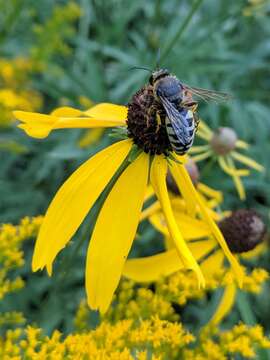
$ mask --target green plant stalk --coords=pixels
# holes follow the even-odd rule
[[[162,53],[160,59],[160,61],[161,63],[164,59],[172,49],[176,41],[179,40],[187,27],[193,16],[202,3],[204,1],[202,0],[196,0],[193,4],[191,9],[189,13],[184,21],[181,25],[178,30],[175,34],[173,38],[169,42]]]

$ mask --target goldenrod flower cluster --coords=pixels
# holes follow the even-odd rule
[[[199,344],[194,350],[186,350],[184,356],[184,360],[204,360],[208,359],[215,360],[224,360],[234,358],[238,355],[241,355],[245,358],[249,359],[256,358],[256,348],[261,348],[270,349],[270,340],[264,336],[263,333],[262,327],[258,325],[254,326],[250,326],[240,323],[229,330],[222,332],[216,332],[215,336],[209,339],[209,334],[201,336]]]
[[[12,271],[13,270],[20,267],[24,264],[24,260],[23,253],[21,249],[23,241],[32,237],[36,236],[42,222],[42,217],[38,217],[32,218],[27,217],[22,219],[18,226],[16,226],[9,224],[3,224],[0,228],[0,299],[2,299],[6,294],[17,290],[23,287],[23,280],[18,276],[11,280],[10,280],[9,276]]]
[[[71,53],[71,49],[67,42],[74,35],[75,29],[73,25],[76,20],[80,17],[81,13],[80,7],[75,2],[71,1],[64,5],[56,5],[53,9],[51,16],[41,25],[35,25],[33,29],[36,37],[34,44],[30,50],[30,55],[34,63],[37,70],[45,69],[53,56],[58,55],[66,56]]]
[[[258,325],[251,327],[240,324],[225,332],[219,332],[211,336],[202,335],[195,348],[188,347],[195,342],[194,336],[183,328],[182,324],[159,319],[157,316],[150,319],[136,321],[128,320],[123,320],[113,324],[104,322],[94,330],[71,334],[64,338],[59,331],[54,331],[50,337],[44,335],[42,330],[31,326],[21,329],[9,330],[4,338],[0,338],[0,357],[8,360],[33,359],[37,360],[50,359],[68,359],[77,360],[81,359],[116,360],[172,359],[195,360],[212,359],[210,360],[228,359],[238,353],[246,358],[255,358],[257,347],[264,348],[270,348],[270,342],[263,334],[262,328]]]
[[[132,320],[126,320],[120,321],[114,325],[104,322],[95,330],[89,331],[82,334],[71,334],[64,339],[61,338],[61,334],[56,330],[50,338],[43,334],[42,330],[29,326],[24,329],[17,329],[13,331],[8,331],[5,338],[0,339],[0,357],[7,359],[21,359],[21,358],[41,360],[48,358],[57,359],[70,359],[74,360],[78,359],[124,359],[132,360],[135,353],[136,359],[145,359],[149,358],[150,354],[155,354],[151,359],[164,359],[164,354],[173,360],[194,338],[191,334],[184,330],[180,323],[173,323],[154,317],[148,320],[140,321],[135,324]]]
[[[18,57],[13,59],[1,58],[0,59],[0,126],[6,126],[15,120],[11,111],[18,107],[27,111],[34,111],[39,109],[42,104],[42,98],[39,93],[31,88],[31,84],[30,76],[33,70],[32,71],[33,64],[29,58]]]

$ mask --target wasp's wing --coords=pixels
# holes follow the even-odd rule
[[[194,95],[197,96],[206,101],[210,101],[210,100],[218,102],[230,100],[232,97],[232,96],[224,92],[215,91],[201,88],[194,87],[188,86],[190,85],[183,84],[184,89],[188,90],[190,92]]]
[[[190,141],[189,126],[185,118],[173,104],[164,97],[160,95],[160,99],[168,117],[172,126],[174,133],[182,144],[186,144]]]

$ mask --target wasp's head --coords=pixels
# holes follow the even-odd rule
[[[166,69],[161,69],[154,71],[149,79],[149,81],[150,85],[154,85],[156,81],[160,80],[160,79],[170,75],[170,72]]]

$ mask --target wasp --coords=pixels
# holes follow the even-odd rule
[[[199,123],[199,119],[196,111],[198,104],[193,98],[194,95],[206,101],[211,100],[217,101],[226,100],[230,97],[226,93],[203,89],[199,88],[191,87],[181,82],[177,77],[173,75],[166,69],[158,69],[152,73],[149,82],[153,89],[153,93],[156,100],[161,104],[164,109],[166,114],[165,123],[167,134],[171,145],[176,154],[183,155],[189,150],[193,143],[196,131]]]

